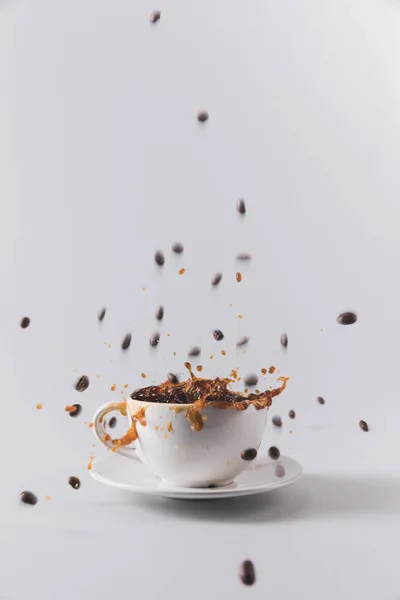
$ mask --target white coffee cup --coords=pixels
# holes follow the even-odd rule
[[[95,435],[100,442],[110,449],[128,458],[136,451],[140,459],[163,480],[176,486],[189,487],[207,487],[211,485],[221,486],[229,483],[250,464],[242,458],[242,452],[247,449],[259,449],[266,424],[268,407],[256,409],[252,404],[242,411],[232,407],[221,409],[211,405],[201,409],[200,416],[202,426],[201,430],[195,429],[196,423],[188,418],[193,405],[167,404],[129,399],[124,403],[106,403],[98,409],[93,418]],[[115,445],[104,429],[103,420],[106,413],[119,408],[135,424],[138,437],[131,447]],[[140,420],[135,419],[140,410],[141,415]]]

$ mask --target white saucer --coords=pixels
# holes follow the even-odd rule
[[[117,455],[111,454],[94,461],[90,474],[96,480],[107,485],[141,494],[181,499],[215,499],[249,495],[261,493],[280,488],[295,482],[302,476],[303,470],[300,464],[290,458],[281,456],[278,461],[271,460],[266,453],[259,453],[257,459],[229,485],[212,488],[189,488],[177,487],[164,483],[137,458],[128,459]],[[275,471],[278,465],[284,469],[284,476],[278,477]],[[282,475],[282,469],[278,469],[279,474]]]

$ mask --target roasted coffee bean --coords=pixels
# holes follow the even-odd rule
[[[170,382],[174,384],[178,384],[179,383],[179,379],[176,374],[169,372],[171,373],[168,373],[167,377]]]
[[[153,24],[157,23],[160,20],[161,16],[161,12],[159,11],[155,11],[151,14],[150,18],[150,22]]]
[[[108,423],[108,427],[110,428],[114,428],[115,427],[117,423],[117,419],[116,417],[112,417],[109,421]]]
[[[237,347],[241,347],[247,344],[249,340],[250,339],[246,336],[243,337],[237,341],[236,346]]]
[[[184,247],[183,244],[179,243],[176,243],[172,245],[172,251],[179,254],[183,252],[184,251]]]
[[[76,417],[80,414],[82,410],[82,406],[79,404],[73,404],[75,405],[71,405],[76,408],[75,409],[74,411],[69,410],[68,412],[70,417]]]
[[[288,345],[288,337],[286,333],[282,333],[280,340],[281,345],[286,348]]]
[[[82,375],[77,381],[75,385],[75,390],[79,392],[82,392],[88,389],[90,383],[89,379],[86,375]]]
[[[344,325],[350,325],[354,324],[357,320],[357,317],[355,313],[350,312],[346,312],[341,314],[336,319],[339,324]]]
[[[359,425],[361,429],[365,432],[368,432],[369,430],[368,424],[363,420],[360,420]]]
[[[255,571],[253,563],[249,560],[245,560],[242,564],[240,568],[240,577],[243,584],[248,585],[253,585],[255,582],[256,577],[255,575]]]
[[[155,315],[156,319],[158,320],[162,320],[164,315],[164,308],[161,304],[157,309]]]
[[[249,374],[251,375],[247,375],[244,379],[244,384],[249,387],[254,386],[257,384],[259,379],[257,375],[255,374]]]
[[[165,258],[163,252],[159,250],[157,250],[154,257],[155,262],[160,266],[163,266],[165,262]]]
[[[209,115],[207,111],[200,111],[197,116],[198,121],[203,123],[207,121],[209,119]]]
[[[257,450],[254,448],[250,448],[245,450],[241,452],[241,458],[245,461],[252,461],[256,458],[257,454]]]
[[[214,330],[213,332],[213,336],[216,341],[222,341],[220,340],[224,339],[224,335],[221,330]]]
[[[188,356],[197,356],[201,354],[201,348],[197,346],[192,348],[191,348],[188,353]]]
[[[272,423],[277,427],[282,427],[282,420],[280,416],[276,415],[274,415],[272,419]]]
[[[157,347],[160,340],[160,334],[159,332],[155,332],[151,337],[149,341],[149,342],[152,347]]]
[[[279,478],[283,478],[286,474],[284,467],[282,465],[278,464],[275,468],[275,476]]]
[[[213,277],[211,281],[211,285],[213,286],[217,286],[220,282],[223,276],[222,273],[216,273]]]
[[[20,322],[20,327],[24,329],[28,327],[30,324],[30,318],[28,317],[23,317]]]
[[[123,339],[121,343],[121,347],[124,351],[126,350],[130,347],[132,338],[131,333],[127,333]]]
[[[246,212],[246,207],[244,199],[239,199],[237,202],[237,210],[239,213],[244,215]]]
[[[296,415],[295,411],[294,410],[290,410],[288,414],[291,419],[294,419]]]
[[[236,259],[239,260],[250,260],[252,257],[252,255],[248,253],[240,253],[236,255]]]
[[[271,446],[268,451],[268,453],[271,459],[276,460],[278,460],[280,456],[280,452],[278,448],[274,446]]]
[[[79,489],[81,485],[80,479],[78,477],[74,476],[70,476],[68,480],[69,485],[73,488],[75,489]]]
[[[38,502],[38,497],[37,499],[36,495],[29,491],[23,491],[20,496],[20,498],[22,502],[27,504],[34,505]]]
[[[97,317],[99,322],[103,322],[102,321],[104,318],[106,313],[106,309],[104,306],[103,308],[99,310],[98,315]]]
[[[317,397],[317,402],[322,405],[325,404],[325,401],[323,397]]]

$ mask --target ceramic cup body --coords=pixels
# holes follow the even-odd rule
[[[190,487],[206,487],[212,485],[224,485],[229,483],[250,464],[241,458],[241,453],[248,448],[259,448],[265,427],[268,408],[257,409],[251,405],[245,410],[238,410],[232,407],[221,409],[211,406],[201,409],[203,428],[197,431],[187,416],[188,405],[170,405],[127,399],[127,410],[129,421],[145,406],[144,419],[136,423],[138,438],[133,445],[140,459],[162,479],[175,486]],[[103,405],[94,416],[94,431],[99,440],[107,446],[112,447],[103,434],[101,423],[102,416],[108,409],[108,405]],[[119,448],[120,453],[129,456],[131,449]]]

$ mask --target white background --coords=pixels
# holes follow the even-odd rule
[[[0,598],[185,598],[226,597],[390,600],[400,599],[400,578],[398,569],[400,512],[399,451],[400,398],[398,388],[400,313],[399,309],[400,129],[400,5],[393,0],[297,0],[211,1],[161,0],[160,5],[129,0],[0,0],[0,361],[2,377],[1,497],[0,528]],[[164,379],[168,371],[182,372],[188,347],[201,344],[205,376],[225,375],[239,365],[243,375],[273,364],[292,379],[288,389],[271,410],[285,421],[281,431],[268,430],[266,441],[304,464],[305,478],[294,487],[256,498],[210,503],[144,499],[103,487],[87,475],[89,455],[104,456],[88,426],[97,405],[115,399],[123,385],[142,386],[141,371],[147,374],[147,383]],[[253,589],[243,587],[236,572],[243,559],[252,558],[259,578]],[[159,348],[149,349],[148,338],[157,328],[153,313],[160,302],[166,307]],[[360,320],[350,328],[337,325],[336,316],[344,310],[355,310]],[[242,265],[243,283],[236,283],[236,252],[252,252],[251,264]],[[73,381],[85,372],[92,379],[88,391],[78,395]],[[40,499],[35,507],[20,504],[19,493],[31,489]],[[64,411],[65,404],[81,402],[83,413],[74,420]],[[166,265],[161,271],[152,260],[157,247],[166,252]],[[132,332],[132,347],[123,355],[119,345],[127,330]],[[242,334],[251,337],[246,355],[234,347]],[[241,219],[235,209],[237,199],[244,196],[249,211]],[[184,255],[172,255],[169,245],[176,240],[186,245]],[[77,492],[68,485],[68,476],[78,474],[83,484]],[[219,287],[211,290],[210,279],[217,270],[225,274]],[[154,8],[163,11],[159,24],[151,25],[148,19]],[[196,114],[203,108],[211,114],[207,124],[198,124]],[[288,331],[289,345],[286,352],[279,345],[281,331]],[[225,332],[223,343],[212,340],[214,327]],[[100,326],[95,316],[104,304],[108,313]],[[20,330],[19,319],[29,315],[32,326]],[[368,421],[370,433],[360,431],[359,419]],[[291,422],[286,413],[293,408],[298,416]]]

